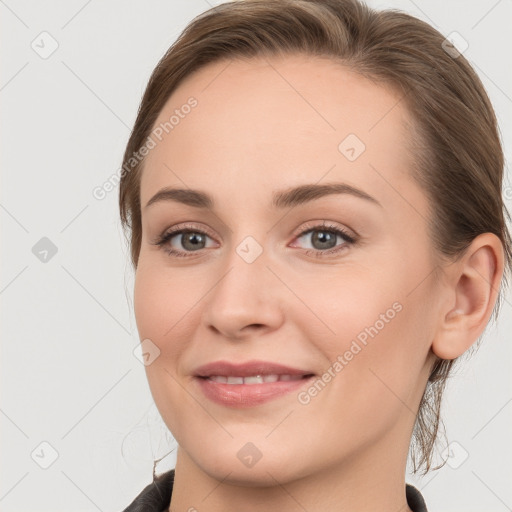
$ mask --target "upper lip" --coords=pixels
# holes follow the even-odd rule
[[[274,374],[281,375],[311,375],[314,373],[307,370],[290,367],[275,363],[259,360],[254,360],[243,363],[233,363],[226,361],[217,361],[200,366],[195,371],[195,375],[198,377],[223,376],[236,376],[245,377],[259,375],[270,375]]]

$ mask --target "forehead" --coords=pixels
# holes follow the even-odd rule
[[[326,58],[295,55],[291,56],[215,62],[200,69],[185,79],[170,97],[154,125],[153,133],[160,128],[155,146],[146,158],[141,184],[141,201],[143,205],[160,188],[171,185],[214,190],[224,184],[232,188],[243,184],[257,196],[265,191],[307,182],[340,179],[377,192],[383,186],[382,174],[392,181],[400,181],[410,168],[412,159],[408,150],[408,125],[411,121],[401,94],[350,71],[347,67]],[[397,183],[398,187],[411,185]]]

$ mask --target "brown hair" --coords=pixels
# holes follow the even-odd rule
[[[239,0],[214,7],[194,19],[160,60],[149,81],[124,155],[120,185],[119,205],[123,227],[128,228],[132,263],[136,269],[141,243],[140,181],[144,160],[134,157],[150,135],[159,114],[173,92],[183,79],[199,68],[214,61],[298,53],[327,57],[345,64],[352,70],[375,81],[390,85],[400,92],[413,117],[419,139],[414,142],[415,166],[411,173],[425,191],[431,203],[429,228],[433,244],[439,255],[447,259],[460,257],[475,237],[489,231],[501,239],[505,253],[505,283],[512,263],[511,239],[506,223],[510,217],[501,197],[504,161],[495,114],[481,81],[464,57],[448,47],[443,36],[429,25],[409,15],[396,10],[376,11],[355,0]],[[438,359],[433,366],[418,412],[411,445],[414,472],[425,465],[424,473],[431,469],[431,459],[440,423],[441,396],[454,361]],[[493,313],[495,318],[501,302],[499,295]]]

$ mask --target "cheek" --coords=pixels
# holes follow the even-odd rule
[[[356,446],[370,443],[394,430],[396,425],[403,420],[407,424],[414,420],[416,407],[422,391],[422,384],[419,379],[427,351],[416,328],[415,312],[408,304],[387,308],[389,300],[384,300],[381,305],[367,303],[365,309],[357,315],[357,309],[346,309],[346,316],[341,316],[337,324],[341,333],[336,344],[332,344],[326,352],[331,365],[323,371],[335,374],[326,388],[318,394],[318,398],[313,398],[309,407],[308,418],[325,416],[324,410],[329,410],[329,419],[335,427],[332,431],[332,445],[341,449],[349,438]],[[384,319],[379,318],[380,313],[385,314]]]
[[[141,340],[150,339],[161,348],[158,342],[163,332],[169,328],[164,308],[166,301],[162,284],[157,278],[157,272],[150,270],[139,265],[135,278],[134,295],[134,309],[138,332]]]
[[[179,427],[180,423],[177,411],[194,410],[194,403],[189,402],[190,398],[176,382],[179,363],[187,346],[187,340],[191,337],[190,327],[195,322],[193,305],[197,303],[200,291],[181,279],[178,273],[167,272],[159,266],[141,258],[135,277],[134,296],[134,309],[140,341],[148,339],[159,348],[159,355],[149,364],[144,367],[153,398],[164,421],[173,432],[174,437],[179,440],[181,436]],[[175,404],[182,404],[178,408]]]
[[[423,262],[416,260],[419,267],[395,265],[394,260],[385,262],[381,258],[379,268],[351,268],[338,278],[331,278],[330,283],[320,280],[304,289],[305,296],[312,298],[313,309],[331,331],[326,335],[326,329],[315,334],[305,319],[301,320],[303,329],[321,350],[327,359],[324,371],[330,370],[337,377],[333,379],[332,409],[339,412],[341,421],[346,410],[358,411],[361,416],[373,415],[378,411],[387,411],[381,419],[387,421],[401,411],[407,414],[414,409],[422,383],[420,376],[428,355],[432,333],[432,309],[429,304],[429,296],[436,292],[423,286],[417,287],[418,271]],[[316,319],[314,325],[320,325]]]
[[[389,280],[378,275],[374,268],[342,268],[324,276],[315,275],[303,280],[300,292],[308,309],[315,313],[316,318],[310,314],[304,315],[304,308],[299,308],[303,315],[297,317],[306,333],[310,333],[312,341],[321,342],[323,350],[335,356],[349,349],[352,340],[358,340],[362,346],[377,332],[386,331],[391,323],[395,322],[402,308],[403,298],[401,291],[403,285],[399,279]],[[322,333],[315,336],[311,329],[313,325],[318,326],[318,334],[322,328]]]
[[[187,346],[187,341],[191,336],[191,327],[196,321],[195,315],[198,309],[193,307],[198,301],[200,296],[200,290],[181,279],[178,273],[171,273],[154,264],[152,265],[142,262],[138,267],[135,279],[134,294],[134,311],[140,340],[150,340],[159,350],[158,357],[150,364],[145,366],[146,373],[153,392],[160,386],[167,387],[166,382],[173,379],[170,375],[175,375],[178,370],[177,366],[181,360],[181,356]]]
[[[138,267],[135,279],[134,294],[134,310],[138,329],[141,339],[148,338],[157,340],[161,343],[165,340],[173,338],[176,331],[182,328],[194,314],[193,305],[198,302],[201,296],[201,291],[198,286],[191,286],[190,275],[185,279],[182,272],[171,273],[157,265],[143,262]]]

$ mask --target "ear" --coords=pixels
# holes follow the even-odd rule
[[[484,233],[475,238],[462,257],[450,266],[447,270],[447,299],[441,313],[440,323],[432,344],[432,350],[439,358],[450,360],[459,357],[476,341],[483,332],[490,318],[497,299],[504,269],[504,254],[502,242],[497,236],[491,233]]]

